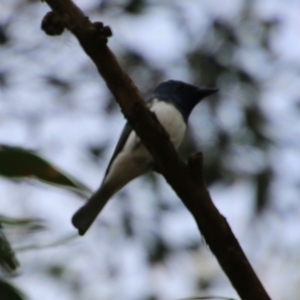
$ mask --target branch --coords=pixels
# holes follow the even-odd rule
[[[47,14],[42,23],[42,28],[49,34],[60,34],[65,27],[76,36],[84,50],[94,62],[100,74],[121,107],[123,113],[141,139],[143,143],[154,158],[157,167],[168,182],[195,218],[197,224],[207,243],[234,287],[243,300],[271,300],[257,277],[225,219],[215,207],[205,186],[202,174],[202,154],[195,154],[191,156],[187,165],[180,159],[168,136],[153,114],[147,108],[138,90],[126,73],[122,70],[115,57],[106,44],[111,31],[101,23],[91,23],[78,7],[69,0],[46,0],[53,11]]]

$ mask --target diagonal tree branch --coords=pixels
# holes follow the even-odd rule
[[[46,0],[53,11],[47,14],[42,23],[42,28],[50,35],[60,34],[65,27],[76,36],[84,50],[94,62],[100,74],[121,107],[123,113],[153,157],[159,170],[192,214],[207,243],[234,287],[243,300],[271,300],[252,268],[238,242],[232,232],[226,220],[215,207],[205,186],[202,174],[202,153],[191,155],[187,165],[179,158],[168,136],[153,114],[148,110],[138,90],[126,73],[122,70],[115,57],[106,44],[110,32],[109,28],[100,23],[91,23],[78,7],[69,0]]]

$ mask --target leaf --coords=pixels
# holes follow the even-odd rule
[[[0,290],[1,300],[25,300],[25,296],[19,290],[9,283],[5,281],[1,280],[0,281]]]
[[[19,265],[19,264],[11,247],[2,229],[1,223],[0,225],[0,265],[3,269],[5,272],[9,273],[15,270]]]
[[[14,250],[18,252],[41,249],[52,248],[54,247],[63,245],[79,237],[77,233],[75,234],[70,234],[63,237],[59,239],[49,243],[43,244],[34,244],[17,247]]]
[[[32,230],[40,230],[45,229],[45,226],[42,219],[34,218],[36,219],[30,218],[22,218],[24,219],[18,218],[13,218],[1,215],[0,216],[0,227],[1,225],[2,224],[12,226],[19,226],[26,227]]]
[[[0,145],[0,175],[7,177],[15,178],[19,178],[34,177],[42,181],[52,184],[74,189],[86,193],[90,190],[84,185],[64,174],[44,159],[39,156],[32,151],[18,147],[14,147],[5,145]]]

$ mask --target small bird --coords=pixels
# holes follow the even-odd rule
[[[74,215],[72,219],[72,223],[78,230],[80,235],[84,235],[110,198],[132,180],[152,170],[153,170],[153,158],[141,142],[139,138],[127,122],[124,128],[108,166],[102,183],[98,189],[78,211]],[[194,107],[205,97],[217,92],[217,89],[212,89],[200,88],[180,81],[170,80],[158,85],[154,91],[153,95],[147,103],[150,110],[155,113],[160,123],[169,135],[171,141],[177,150],[185,136],[187,120]]]

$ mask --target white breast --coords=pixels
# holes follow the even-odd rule
[[[155,113],[160,123],[165,129],[169,135],[172,143],[174,144],[175,148],[179,147],[184,137],[186,130],[186,125],[180,112],[171,104],[161,101],[157,101],[155,98],[151,104],[150,110]],[[127,153],[132,151],[136,146],[139,140],[139,139],[134,131],[132,131],[129,136],[121,152]],[[146,152],[146,148],[142,147],[144,149],[139,149],[142,153]]]
[[[154,100],[154,102],[150,109],[152,111],[155,113],[158,119],[161,124],[165,129],[169,135],[172,142],[177,149],[179,147],[184,137],[186,130],[186,125],[180,112],[171,104],[166,102]]]

